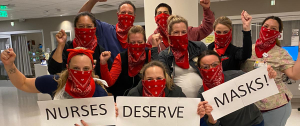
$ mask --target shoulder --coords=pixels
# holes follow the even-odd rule
[[[137,87],[137,86],[133,88],[129,91],[129,92],[127,96],[141,96],[143,95],[139,94]]]
[[[96,19],[97,27],[105,27],[103,28],[107,27],[105,28],[111,28],[115,29],[115,25],[112,25],[105,22],[101,21],[97,19],[97,21]]]
[[[107,96],[108,94],[107,93],[103,88],[103,87],[97,84],[96,85],[96,89],[94,94],[94,98],[95,97]]]
[[[245,73],[241,70],[230,70],[222,72],[224,73],[224,77],[225,81],[228,81],[239,76],[244,74]]]
[[[56,81],[58,78],[59,80],[59,76],[57,75],[45,75],[43,76],[37,77],[35,81],[35,85],[38,90],[42,93],[47,93],[51,95],[57,88],[58,84]]]
[[[172,90],[170,90],[171,95],[172,93],[171,97],[185,97],[185,95],[182,90],[182,88],[174,84],[172,88]]]
[[[207,46],[209,50],[213,50],[214,46],[214,42],[211,43]]]
[[[73,41],[70,40],[66,42],[65,49],[73,49]]]

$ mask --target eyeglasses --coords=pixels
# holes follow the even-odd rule
[[[217,61],[211,64],[207,64],[203,65],[199,68],[204,69],[208,70],[208,69],[217,67],[220,63],[221,62]]]

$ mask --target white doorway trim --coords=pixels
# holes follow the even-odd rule
[[[44,51],[45,50],[44,35],[43,30],[26,30],[22,31],[14,31],[0,32],[0,36],[3,35],[10,35],[11,36],[12,35],[19,34],[34,33],[42,33],[42,39],[43,45],[42,43],[43,47],[42,50]],[[12,43],[10,38],[10,43],[12,47]]]

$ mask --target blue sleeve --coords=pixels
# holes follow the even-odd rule
[[[94,93],[93,97],[97,97],[108,96],[107,92],[103,89],[100,85],[96,84],[96,89]]]
[[[106,45],[104,41],[108,41],[104,38],[107,37],[111,37],[111,35],[109,36],[105,35],[111,33],[115,33],[115,26],[107,23],[105,22],[101,22],[100,20],[96,20],[97,25],[96,26],[96,37],[97,35],[98,44],[107,50],[108,50],[108,45]]]
[[[42,93],[46,93],[52,96],[53,96],[53,92],[57,89],[58,83],[54,80],[54,76],[56,80],[57,79],[60,78],[56,75],[45,75],[43,76],[37,77],[35,81],[35,85],[37,89],[38,90]]]

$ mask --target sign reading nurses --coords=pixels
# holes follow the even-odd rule
[[[197,108],[199,101],[200,103],[200,98],[173,98],[151,97],[117,97],[117,101],[118,111],[119,114],[117,118],[117,126],[200,126],[200,117],[197,113]]]
[[[246,106],[256,102],[260,100],[276,94],[279,93],[279,92],[274,80],[269,78],[267,70],[267,66],[263,66],[259,68],[251,71],[238,77],[226,82],[211,89],[202,93],[203,96],[206,102],[207,101],[213,108],[212,115],[215,120],[216,120],[222,117]]]
[[[116,125],[115,106],[114,100],[112,96],[107,97],[84,98],[76,99],[59,100],[43,101],[38,101],[38,104],[40,109],[42,126],[70,126],[76,124],[74,123],[81,124],[80,120],[83,120],[88,123],[89,126],[110,125]]]

